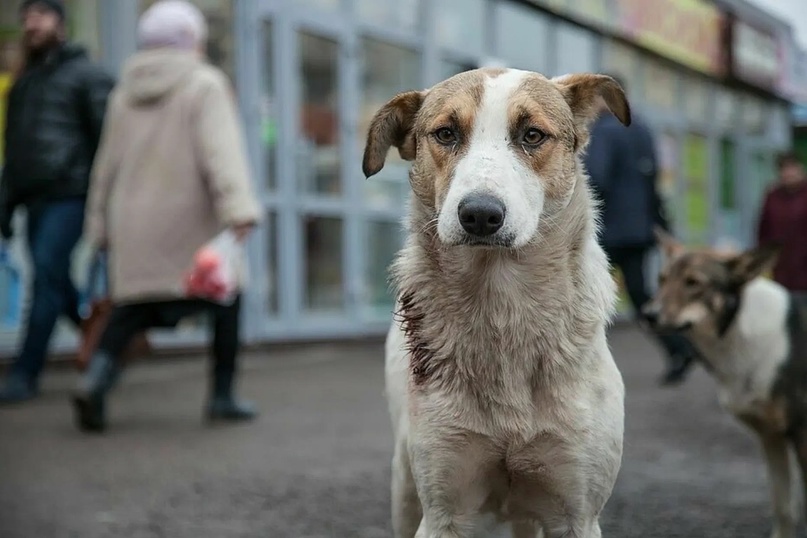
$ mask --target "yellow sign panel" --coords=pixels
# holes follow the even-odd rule
[[[632,40],[669,58],[706,73],[715,74],[723,69],[721,38],[723,21],[721,12],[713,6],[701,0],[655,0],[651,2],[644,0],[616,0],[619,11],[619,25],[622,32]]]
[[[5,132],[5,125],[8,94],[11,88],[13,81],[11,73],[0,73],[0,167],[2,167],[4,160],[5,150],[4,145],[5,137],[1,134]]]

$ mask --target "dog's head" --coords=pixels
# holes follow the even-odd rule
[[[649,321],[662,329],[681,331],[696,329],[702,333],[722,337],[730,327],[739,309],[742,289],[747,283],[761,275],[774,262],[779,250],[776,246],[759,247],[739,253],[723,253],[711,250],[689,250],[671,236],[659,230],[656,234],[665,256],[665,262],[659,275],[659,286],[655,297],[643,308],[643,312]]]
[[[589,125],[604,108],[609,109],[625,126],[630,124],[630,109],[623,90],[612,78],[603,75],[581,74],[548,79],[537,73],[498,69],[482,69],[459,74],[425,91],[412,91],[397,95],[377,113],[371,123],[363,160],[363,171],[368,178],[383,168],[388,151],[394,145],[403,159],[415,161],[410,177],[413,191],[423,206],[433,211],[439,240],[446,245],[479,245],[518,248],[525,246],[536,236],[541,218],[547,219],[568,203],[578,178],[577,157],[587,144]]]

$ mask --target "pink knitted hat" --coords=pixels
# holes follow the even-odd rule
[[[161,48],[166,47],[187,50],[194,50],[207,39],[207,25],[203,14],[197,7],[185,0],[159,0],[144,12],[139,21],[137,31],[138,47],[142,49]]]

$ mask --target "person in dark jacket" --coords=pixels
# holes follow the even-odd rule
[[[807,172],[795,153],[787,152],[777,158],[778,181],[766,195],[759,220],[758,244],[778,244],[781,250],[773,270],[773,279],[792,292],[807,292],[807,242],[802,238],[807,228]]]
[[[669,225],[657,188],[658,167],[653,134],[638,114],[632,113],[632,124],[626,128],[612,115],[604,114],[593,125],[585,162],[595,195],[602,203],[602,224],[600,241],[611,263],[620,269],[629,297],[637,315],[641,317],[641,308],[650,298],[646,283],[645,263],[648,253],[656,246],[654,227],[669,230]],[[684,379],[692,361],[698,356],[692,344],[680,334],[653,333],[668,355],[668,367],[661,384],[675,384]],[[611,75],[626,89],[620,77]]]
[[[23,207],[27,214],[27,240],[33,267],[32,299],[20,351],[0,392],[0,403],[24,401],[36,395],[39,375],[44,365],[50,341],[58,316],[65,315],[78,326],[80,320],[78,309],[78,295],[70,277],[71,256],[82,234],[85,203],[93,160],[100,138],[107,98],[114,84],[113,79],[90,61],[84,49],[65,40],[65,6],[58,0],[26,0],[20,6],[23,35],[24,67],[9,93],[5,139],[5,163],[0,184],[0,232],[5,240],[13,237],[12,218],[17,207]]]

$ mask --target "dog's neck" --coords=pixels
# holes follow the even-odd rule
[[[413,198],[409,216],[409,240],[393,267],[393,279],[399,294],[399,318],[406,332],[411,353],[413,378],[418,382],[456,377],[472,378],[481,375],[493,380],[512,370],[534,376],[539,371],[561,371],[571,361],[588,359],[587,354],[578,352],[582,348],[590,349],[599,331],[604,334],[604,327],[613,311],[615,291],[604,254],[596,242],[593,203],[585,180],[581,177],[568,204],[543,224],[538,238],[525,248],[514,250],[442,246],[436,234],[433,211]]]
[[[767,368],[770,361],[778,361],[788,344],[788,317],[790,306],[790,296],[783,287],[768,279],[757,278],[746,285],[739,294],[739,305],[731,323],[722,335],[718,335],[713,329],[694,330],[690,333],[693,341],[711,367],[714,375],[722,384],[733,384],[739,380],[753,375],[760,368]]]

